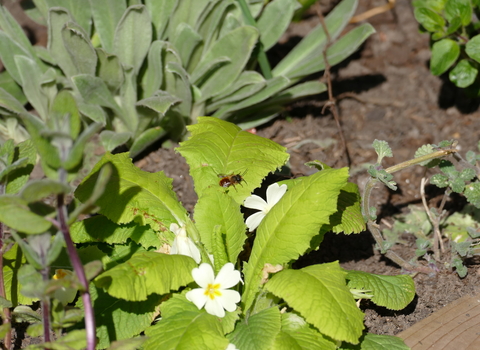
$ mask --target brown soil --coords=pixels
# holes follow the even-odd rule
[[[442,140],[459,139],[463,155],[467,150],[475,150],[480,136],[480,115],[477,111],[480,100],[468,98],[445,78],[431,76],[428,67],[429,56],[428,36],[419,34],[410,0],[397,0],[394,10],[368,19],[377,31],[353,57],[333,69],[332,83],[335,97],[347,92],[354,94],[356,98],[345,98],[338,101],[343,129],[352,161],[350,167],[351,179],[362,188],[368,176],[364,166],[377,160],[371,144],[375,139],[386,140],[394,151],[394,157],[386,159],[384,165],[389,166],[412,158],[417,148],[426,143],[437,143]],[[331,114],[322,110],[327,96],[323,95],[297,103],[287,109],[282,117],[257,130],[257,134],[271,139],[287,147],[291,155],[290,164],[293,175],[309,174],[313,171],[303,163],[316,159],[336,167],[348,166],[335,122]],[[455,272],[444,270],[433,276],[417,275],[415,279],[417,297],[405,310],[394,312],[363,301],[361,306],[366,314],[365,323],[370,333],[394,335],[405,329],[461,296],[480,292],[478,265],[471,261],[467,277],[460,279]],[[401,273],[400,268],[379,254],[369,233],[348,236],[328,234],[320,250],[302,259],[306,263],[317,263],[339,260],[344,268],[360,270],[380,274],[395,275]],[[420,204],[419,184],[424,172],[423,168],[418,167],[405,170],[395,176],[399,189],[395,192],[379,187],[374,193],[373,203],[382,222],[393,223],[392,216],[405,211],[408,204]],[[196,201],[187,166],[183,159],[171,149],[158,149],[135,163],[144,170],[153,172],[162,170],[174,180],[174,189],[190,213]],[[279,46],[274,49],[275,55],[280,55],[320,22],[312,10],[300,23],[292,24]],[[395,251],[407,260],[414,256],[414,243],[410,238],[411,244],[394,246]],[[380,0],[361,0],[356,14],[386,3]],[[446,207],[457,211],[464,203],[460,197],[452,197]],[[438,203],[441,193],[429,187],[429,203],[434,206]],[[331,8],[331,1],[324,0],[325,4],[323,8]],[[42,38],[42,32],[33,32],[33,37]]]

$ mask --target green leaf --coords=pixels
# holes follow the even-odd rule
[[[12,112],[16,114],[20,114],[27,113],[26,109],[23,106],[21,102],[20,102],[8,92],[2,88],[0,88],[0,108],[6,109],[7,111]]]
[[[86,127],[80,135],[75,141],[69,153],[62,165],[64,169],[70,172],[74,172],[79,166],[83,160],[86,145],[89,140],[96,134],[100,131],[103,126],[98,123],[92,123]]]
[[[315,328],[310,325],[302,318],[296,314],[292,313],[282,313],[282,323],[281,332],[277,334],[273,348],[279,350],[288,350],[295,349],[308,350],[318,348],[324,350],[334,350],[337,348],[336,343],[328,339],[320,333]]]
[[[438,14],[430,9],[425,7],[424,7],[414,9],[414,15],[416,20],[427,30],[431,32],[441,31],[445,25],[445,21],[442,16]]]
[[[67,22],[62,29],[62,37],[66,50],[70,56],[71,60],[75,67],[78,74],[86,74],[95,75],[97,63],[97,56],[95,50],[90,41],[88,36],[79,25],[73,22]]]
[[[5,290],[6,296],[5,294],[6,299],[10,300],[14,306],[22,304],[23,305],[31,305],[35,299],[27,297],[20,293],[22,286],[19,281],[18,274],[20,267],[26,264],[26,260],[21,250],[16,243],[12,247],[3,254],[3,274]]]
[[[163,35],[168,23],[172,13],[175,8],[177,4],[178,0],[144,0],[144,2],[149,11],[152,18],[152,23],[154,27],[156,35],[155,38],[158,39],[162,39],[164,35]]]
[[[289,156],[285,151],[285,148],[271,141],[241,130],[233,124],[211,117],[203,117],[198,119],[199,124],[188,126],[191,137],[188,141],[182,142],[177,150],[186,160],[190,167],[190,173],[193,178],[198,196],[202,197],[206,189],[211,186],[219,186],[220,175],[243,174],[247,169],[241,186],[227,188],[228,194],[232,196],[239,205],[256,188],[260,186],[262,180],[268,173],[285,164]]]
[[[52,223],[44,218],[30,211],[27,205],[27,201],[20,198],[9,195],[0,196],[0,221],[12,228],[18,231],[28,234],[37,234],[45,232],[51,227]]]
[[[128,8],[118,23],[115,33],[113,51],[119,58],[122,63],[133,67],[136,74],[137,74],[148,52],[152,38],[152,29],[150,17],[148,11],[144,5],[135,5]]]
[[[122,115],[120,108],[113,98],[113,97],[104,81],[101,78],[89,75],[83,74],[72,77],[72,80],[78,89],[86,103],[94,105],[99,105],[103,107],[111,108],[118,115]]]
[[[272,349],[276,335],[279,333],[281,326],[281,315],[279,311],[275,306],[271,308],[262,310],[262,311],[249,317],[236,326],[235,330],[230,334],[228,336],[230,342],[240,349]]]
[[[126,132],[124,133],[120,133],[109,130],[103,130],[100,134],[100,140],[102,144],[106,151],[111,152],[117,147],[126,143],[131,137],[131,133]]]
[[[444,11],[446,19],[450,22],[457,16],[461,18],[462,26],[466,26],[471,23],[472,17],[472,6],[470,0],[446,0]]]
[[[98,48],[96,50],[99,62],[98,67],[98,75],[105,83],[109,89],[112,93],[116,93],[124,81],[124,75],[122,66],[118,57],[114,55],[111,55],[102,49]]]
[[[348,271],[346,278],[349,282],[348,283],[349,288],[356,289],[362,289],[372,291],[368,294],[373,294],[372,301],[379,306],[383,306],[391,310],[400,310],[406,307],[413,299],[415,295],[415,286],[412,278],[408,275],[388,276],[372,274],[360,271]]]
[[[47,97],[43,92],[41,88],[42,80],[42,73],[39,66],[37,65],[35,61],[25,56],[20,56],[15,56],[15,62],[18,68],[22,87],[25,95],[43,120],[47,120],[49,102]]]
[[[26,163],[21,167],[14,170],[8,174],[8,180],[6,184],[5,193],[8,194],[17,194],[20,190],[27,182],[35,164],[37,155],[35,148],[31,140],[27,140],[20,143],[15,147],[15,152],[14,156],[12,160],[12,164],[13,164],[23,158],[27,159]]]
[[[298,8],[298,2],[287,0],[275,0],[268,3],[264,8],[257,22],[257,27],[260,32],[260,39],[263,45],[263,49],[266,51],[276,44],[289,25],[293,16],[294,11]]]
[[[162,53],[165,46],[165,41],[155,40],[151,45],[148,53],[147,62],[147,69],[142,78],[142,82],[141,82],[144,93],[144,97],[148,97],[152,96],[155,92],[159,90],[162,85],[163,80],[163,76]]]
[[[360,344],[355,345],[343,343],[339,350],[410,350],[410,347],[406,345],[402,339],[398,337],[394,336],[386,335],[379,335],[367,333],[360,340]]]
[[[164,116],[167,111],[172,106],[182,101],[178,98],[169,94],[168,92],[159,90],[152,96],[141,100],[136,103],[137,106],[143,106],[147,107],[160,114],[160,116]]]
[[[458,43],[453,40],[449,39],[443,39],[439,41],[434,43],[432,47],[432,55],[430,63],[430,70],[433,75],[440,75],[449,69],[454,63],[457,59],[460,53],[460,49]],[[467,54],[468,52],[468,42],[467,44]]]
[[[117,25],[126,9],[126,0],[104,0],[100,1],[94,0],[89,0],[95,27],[95,29],[100,39],[103,48],[108,52],[113,52],[113,46],[115,31]]]
[[[71,77],[77,73],[77,69],[68,52],[63,40],[62,30],[67,23],[73,21],[69,13],[66,9],[58,7],[49,8],[48,15],[48,42],[47,47],[56,63],[67,77]]]
[[[268,213],[258,228],[255,241],[248,264],[244,269],[245,283],[245,288],[242,300],[245,306],[245,310],[249,309],[253,302],[255,294],[262,277],[262,270],[266,262],[273,265],[286,263],[297,258],[308,249],[312,238],[318,234],[321,226],[330,222],[330,216],[337,211],[337,199],[341,190],[346,184],[348,176],[348,170],[344,168],[339,170],[329,169],[311,175],[290,189]],[[292,237],[292,232],[296,233]]]
[[[155,350],[160,349],[165,350],[188,349],[196,349],[215,350],[224,349],[228,346],[229,342],[223,335],[222,328],[218,318],[206,313],[197,314],[199,312],[185,311],[167,318],[163,318],[157,323],[146,330],[145,333],[148,337],[147,341],[143,344],[143,349],[148,350]]]
[[[183,67],[188,67],[191,58],[195,50],[199,45],[202,41],[202,38],[192,27],[185,23],[180,23],[176,30],[172,43],[174,47],[178,50],[182,63]]]
[[[357,343],[364,327],[363,322],[363,314],[357,307],[353,297],[345,283],[345,273],[336,262],[326,264],[310,266],[299,270],[284,270],[275,274],[265,285],[266,289],[284,300],[293,308],[302,314],[306,321],[314,325],[322,333],[336,340],[342,340],[352,343]]]
[[[153,252],[143,252],[133,255],[127,262],[120,264],[105,272],[95,279],[95,285],[104,289],[111,295],[115,297],[131,301],[141,301],[146,300],[149,295],[155,293],[160,295],[168,293],[172,290],[175,290],[194,281],[191,272],[197,265],[193,259],[189,257],[181,255],[170,255]]]
[[[50,108],[49,123],[59,125],[63,120],[65,114],[68,114],[68,125],[65,126],[70,130],[62,130],[69,133],[71,138],[75,140],[78,136],[81,128],[81,122],[80,113],[75,99],[71,92],[67,90],[62,90],[56,95],[54,100]],[[52,129],[56,125],[51,125]]]
[[[15,81],[12,77],[9,72],[5,70],[5,71],[1,72],[0,75],[0,87],[4,89],[18,101],[21,103],[19,104],[25,105],[28,101],[21,88]]]
[[[348,182],[342,189],[338,198],[337,208],[337,212],[331,216],[330,220],[331,230],[336,233],[344,232],[344,234],[359,233],[365,231],[365,222],[361,212],[361,198],[358,187],[355,183]]]
[[[200,89],[202,93],[202,100],[205,100],[222,92],[228,88],[237,78],[244,68],[250,56],[254,46],[258,38],[258,31],[254,27],[244,26],[231,31],[214,43],[208,52],[207,51],[197,66],[195,70],[202,70],[202,67],[209,64],[216,59],[222,57],[227,57],[231,60],[229,63],[220,67],[207,77],[203,81],[197,85]]]
[[[135,138],[135,140],[130,148],[130,152],[129,153],[131,157],[136,157],[149,146],[150,146],[157,141],[163,137],[167,136],[167,131],[159,126],[157,126],[146,130]]]
[[[377,161],[380,164],[383,158],[386,157],[393,157],[393,154],[388,142],[375,139],[373,143],[373,146],[378,156]]]
[[[55,195],[62,194],[68,194],[71,190],[69,186],[58,181],[47,179],[43,179],[39,180],[33,180],[28,183],[22,190],[20,196],[28,203],[30,203],[38,201],[53,194]]]
[[[450,35],[454,33],[460,28],[462,24],[461,19],[458,15],[457,17],[455,17],[451,20],[446,32],[446,35]]]
[[[128,339],[138,335],[150,326],[157,314],[156,310],[161,301],[162,296],[152,294],[144,301],[132,302],[114,298],[101,289],[96,288],[92,282],[90,285],[90,291],[96,323],[96,335],[99,339],[99,343],[97,344],[97,348],[107,348],[113,341],[118,340]],[[79,298],[78,306],[82,307],[81,298]]]
[[[475,60],[475,61],[480,62],[480,35],[476,35],[469,40],[466,45],[466,49],[465,50],[468,55]]]
[[[480,208],[480,182],[475,182],[477,183],[473,183],[469,184],[465,187],[464,194],[468,201],[475,206],[475,207]]]
[[[15,61],[15,56],[23,56],[32,59],[30,54],[15,41],[4,32],[0,30],[0,59],[6,69],[14,80],[20,85],[22,85],[21,77]]]
[[[327,38],[322,26],[319,24],[292,50],[287,55],[282,61],[278,63],[272,71],[274,77],[283,75],[290,78],[294,76],[293,71],[297,70],[300,64],[307,61],[311,61],[315,60],[321,63],[322,52],[326,44]],[[332,40],[335,40],[343,30],[356,10],[357,4],[357,0],[343,0],[333,9],[325,19],[325,23]]]
[[[96,203],[100,208],[100,212],[115,223],[120,224],[127,223],[134,221],[142,225],[148,224],[155,230],[163,231],[169,228],[171,223],[184,223],[187,219],[187,213],[178,201],[175,194],[172,190],[172,179],[166,177],[163,172],[153,173],[142,171],[133,165],[127,153],[112,155],[107,153],[95,166],[92,171],[79,186],[75,192],[75,196],[82,202],[86,201],[92,194],[100,168],[106,163],[110,163],[113,168],[113,172],[103,194]]]
[[[246,227],[244,222],[243,215],[240,210],[240,206],[230,196],[226,196],[222,188],[216,186],[206,190],[195,206],[195,221],[201,237],[201,241],[211,254],[213,251],[214,232],[215,226],[219,225],[221,233],[225,240],[225,246],[227,250],[228,261],[236,264],[238,255],[243,249],[246,237]]]
[[[162,244],[160,235],[147,225],[143,226],[133,223],[122,225],[117,225],[100,214],[95,216],[75,223],[70,228],[72,239],[75,243],[97,243],[102,242],[110,244],[126,244],[129,238],[136,243],[141,245],[146,249],[152,247],[156,249],[160,248]]]

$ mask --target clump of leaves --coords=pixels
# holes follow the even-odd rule
[[[479,96],[480,81],[478,75],[480,59],[480,36],[477,31],[480,26],[478,16],[480,3],[476,1],[464,0],[419,0],[413,2],[415,17],[420,24],[421,31],[430,33],[431,39],[431,48],[432,54],[430,62],[430,70],[433,75],[441,75],[449,70],[449,79],[457,86],[461,88],[468,88],[469,92],[475,96]]]

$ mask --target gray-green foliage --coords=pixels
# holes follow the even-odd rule
[[[0,7],[0,57],[7,70],[0,75],[0,86],[9,104],[1,110],[3,117],[0,124],[1,138],[15,137],[18,141],[26,137],[24,123],[16,123],[15,115],[20,113],[9,105],[15,100],[18,107],[29,101],[44,123],[51,123],[52,107],[59,91],[65,91],[74,98],[75,113],[79,114],[83,123],[98,123],[105,126],[100,138],[107,151],[125,143],[130,149],[131,155],[136,155],[151,143],[168,134],[171,138],[181,138],[185,132],[185,125],[195,123],[198,116],[209,115],[232,121],[245,128],[256,126],[274,118],[282,109],[282,105],[302,97],[326,91],[325,85],[316,81],[301,82],[306,76],[324,69],[323,51],[328,38],[319,24],[272,70],[272,77],[267,78],[256,71],[256,47],[260,41],[265,49],[271,48],[283,34],[299,4],[294,0],[274,0],[265,5],[261,0],[249,0],[248,6],[257,23],[256,27],[247,25],[237,0],[154,0],[132,1],[121,0],[83,1],[33,0],[35,6],[26,13],[39,22],[47,25],[49,36],[47,48],[33,47],[18,24],[4,8]],[[355,11],[357,0],[343,0],[326,18],[327,29],[334,43],[327,52],[330,65],[338,63],[350,55],[374,30],[370,25],[364,24],[338,38]]]
[[[480,2],[476,0],[418,0],[413,2],[415,9],[414,14],[421,27],[421,31],[431,34],[432,56],[430,63],[431,74],[440,75],[449,71],[449,78],[457,87],[466,88],[473,95],[478,97],[480,84],[478,75],[480,59],[480,36],[477,31],[480,26],[478,19]]]

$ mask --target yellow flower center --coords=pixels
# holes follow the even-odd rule
[[[53,277],[54,281],[55,280],[63,279],[67,274],[68,273],[64,271],[66,270],[60,269],[58,269],[55,271],[56,273]]]
[[[205,290],[204,294],[210,298],[212,300],[216,299],[214,298],[217,297],[218,297],[222,295],[219,289],[220,288],[220,284],[208,284],[207,288]]]

